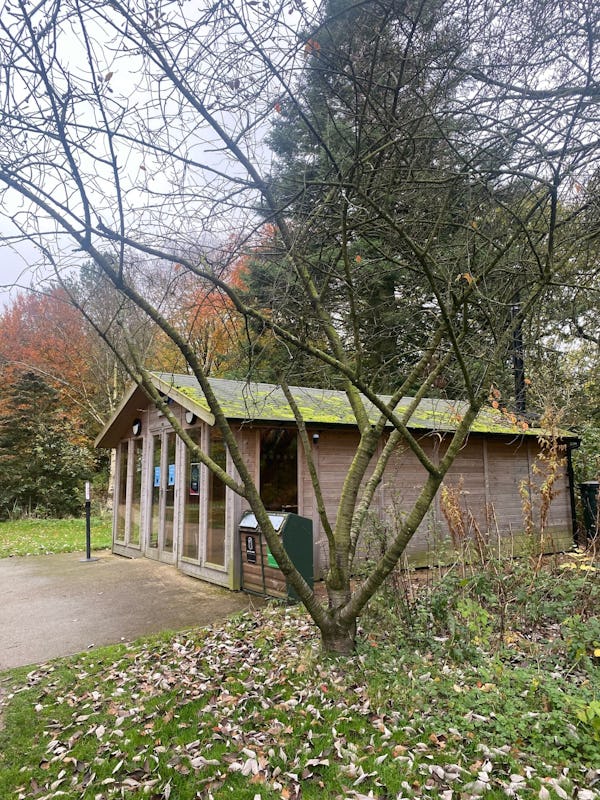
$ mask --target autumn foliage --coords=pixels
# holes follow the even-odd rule
[[[188,272],[182,272],[177,278],[174,285],[174,298],[168,320],[190,345],[202,364],[207,374],[223,376],[234,369],[244,348],[245,329],[242,318],[236,311],[228,294],[213,283],[199,280]],[[152,367],[175,371],[187,371],[187,366],[181,354],[166,335],[159,335],[155,344]],[[239,257],[231,266],[223,269],[221,279],[236,290],[245,290],[245,278],[248,268],[248,256]]]
[[[12,304],[0,317],[0,377],[4,387],[14,385],[23,374],[32,372],[42,377],[46,383],[56,390],[61,408],[70,419],[74,442],[86,440],[85,428],[90,426],[90,398],[94,393],[93,361],[90,356],[91,350],[97,346],[80,313],[71,305],[62,289],[55,288],[43,293],[19,294]],[[6,402],[6,393],[0,394],[0,410]]]
[[[0,316],[0,379],[4,387],[14,386],[24,374],[35,373],[55,390],[62,413],[69,419],[73,442],[78,444],[89,443],[113,411],[106,400],[107,364],[113,358],[107,346],[85,320],[64,288],[54,287],[38,293],[30,292],[17,295],[12,303]],[[221,376],[239,362],[240,351],[243,346],[244,326],[227,294],[211,283],[195,280],[188,272],[180,272],[176,267],[166,280],[170,295],[169,319],[171,323],[186,339],[201,359],[207,372]],[[159,335],[143,347],[142,360],[155,369],[186,370],[181,355],[166,336]],[[227,283],[243,290],[248,258],[242,257],[225,269]],[[5,410],[7,391],[0,395],[0,412]]]

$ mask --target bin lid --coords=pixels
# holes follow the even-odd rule
[[[240,523],[240,528],[255,530],[259,530],[260,527],[255,515],[252,511],[248,511],[243,516]],[[283,525],[286,515],[271,512],[267,512],[272,525],[275,531],[279,532]]]

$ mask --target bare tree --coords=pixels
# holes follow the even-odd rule
[[[305,6],[300,0],[264,3],[224,0],[192,6],[174,0],[93,2],[89,0],[4,0],[1,16],[0,167],[4,213],[60,272],[83,253],[92,258],[109,281],[172,339],[201,385],[236,466],[240,481],[226,474],[202,452],[197,456],[252,506],[276,558],[320,630],[327,651],[351,652],[357,616],[399,559],[434,498],[506,358],[514,328],[530,317],[591,233],[584,223],[590,200],[575,187],[586,184],[597,168],[600,10],[591,0],[495,2],[373,0]],[[324,365],[347,394],[361,436],[333,520],[320,511],[329,546],[328,605],[324,608],[292,565],[273,531],[257,490],[193,347],[148,297],[127,279],[125,266],[135,253],[177,263],[198,281],[212,283],[255,331],[269,331],[292,355],[299,352]],[[410,448],[427,472],[418,499],[383,556],[363,583],[351,591],[352,562],[366,513],[389,457],[399,445]],[[393,271],[392,299],[405,323],[423,334],[405,347],[397,315],[389,333],[405,351],[388,401],[376,394],[382,363],[372,373],[364,336],[373,309],[362,300],[377,269]],[[224,279],[221,242],[235,231],[236,256],[251,249],[266,222],[271,226],[274,258],[291,302],[267,311]],[[439,464],[433,464],[409,430],[413,410],[449,366],[466,408]],[[271,177],[278,171],[264,137],[284,113],[307,143],[295,162],[295,181],[282,192]],[[405,412],[396,410],[403,393],[416,386],[416,400]],[[131,372],[160,405],[140,363]],[[315,94],[310,72],[320,72],[331,90]],[[381,452],[377,449],[386,425],[393,430]],[[378,408],[379,418],[368,419],[366,399]]]

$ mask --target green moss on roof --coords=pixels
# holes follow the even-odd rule
[[[248,383],[224,379],[210,379],[211,387],[221,406],[226,417],[233,420],[261,422],[294,422],[294,416],[281,388],[275,385],[259,383]],[[305,387],[289,387],[306,423],[310,424],[355,426],[356,422],[348,400],[343,392]],[[428,398],[421,400],[408,425],[410,429],[435,431],[453,431],[466,408],[466,404],[462,402]],[[191,410],[210,412],[210,408],[195,378],[186,375],[155,373],[163,388],[168,387],[173,399],[178,399]],[[513,423],[497,409],[485,408],[478,416],[472,427],[472,432],[521,436],[538,436],[543,432],[536,428],[524,429],[523,425]],[[369,401],[364,400],[370,419],[374,422],[379,418],[379,412]],[[401,415],[408,407],[412,398],[403,398],[396,411]]]

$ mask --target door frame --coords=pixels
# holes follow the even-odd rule
[[[178,438],[174,430],[169,427],[163,426],[151,430],[149,434],[148,461],[149,486],[148,495],[148,511],[146,523],[146,542],[145,555],[156,560],[174,565],[177,561],[178,537],[177,531],[178,523],[177,505],[179,493],[178,488],[178,462],[177,458],[178,444]],[[166,513],[168,507],[172,508],[172,546],[170,550],[165,549],[164,544],[166,524]],[[158,539],[156,547],[152,546],[152,528],[155,508],[154,493],[155,488],[159,488],[158,497]],[[159,469],[159,487],[155,487],[155,450],[158,439],[161,449]],[[173,437],[174,450],[173,463],[169,464],[169,437]],[[169,487],[173,488],[172,506],[166,506]],[[173,474],[172,482],[168,479]]]

